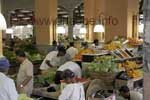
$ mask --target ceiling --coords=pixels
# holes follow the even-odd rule
[[[84,11],[83,0],[58,0],[58,10],[57,8],[58,14],[58,22],[61,23],[59,22],[68,23],[69,21],[69,17],[70,9],[73,13],[73,24],[79,23],[83,23],[84,21]],[[6,11],[5,17],[6,15],[7,17],[9,12],[7,11],[14,10],[14,7],[16,11],[16,8],[24,8],[28,9],[32,11],[34,10],[34,0],[2,0],[5,5],[7,5],[6,9],[5,7],[5,13]],[[139,3],[140,7],[139,5],[140,12],[138,13],[142,14],[143,13],[142,10],[143,1],[145,0],[139,0]],[[26,18],[30,16],[27,16],[24,18],[21,19],[27,20],[28,19]],[[21,18],[21,15],[16,15],[20,18]],[[8,16],[8,21],[10,18]],[[18,3],[13,3],[16,2]],[[20,5],[23,4],[25,5]],[[25,15],[27,15],[26,13]]]

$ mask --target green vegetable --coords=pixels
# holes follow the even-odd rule
[[[95,58],[95,60],[90,64],[92,65],[88,66],[88,69],[92,71],[99,72],[110,72],[115,73],[113,72],[118,72],[117,64],[111,60],[115,59],[114,58],[113,56],[103,56]]]
[[[48,84],[49,84],[53,82],[55,77],[55,72],[49,72],[47,75],[43,76],[42,75],[35,78],[34,79],[34,84],[36,85],[40,85],[41,86],[45,84],[46,81]]]
[[[33,100],[33,99],[26,96],[26,94],[20,94],[18,98],[18,100]]]

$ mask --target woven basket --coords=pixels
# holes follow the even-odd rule
[[[114,84],[113,84],[115,77],[116,74],[112,73],[107,72],[109,73],[103,73],[105,72],[101,73],[97,72],[89,71],[89,73],[92,79],[100,79],[104,82],[106,86],[111,87],[113,87]]]

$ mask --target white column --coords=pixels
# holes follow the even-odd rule
[[[150,80],[150,0],[144,0],[143,10],[144,16],[144,45],[143,47],[144,51],[143,49],[144,56],[143,54],[144,62],[144,72],[145,70],[144,75],[144,97],[143,95],[144,99],[142,100],[149,100],[150,96],[149,91],[150,93],[150,86],[149,88]]]

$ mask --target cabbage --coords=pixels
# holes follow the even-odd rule
[[[101,57],[96,57],[94,61],[92,62],[90,66],[88,66],[88,68],[90,71],[101,72],[110,72],[115,73],[113,72],[118,72],[117,64],[113,61],[111,61],[115,58],[112,56],[99,56]]]

